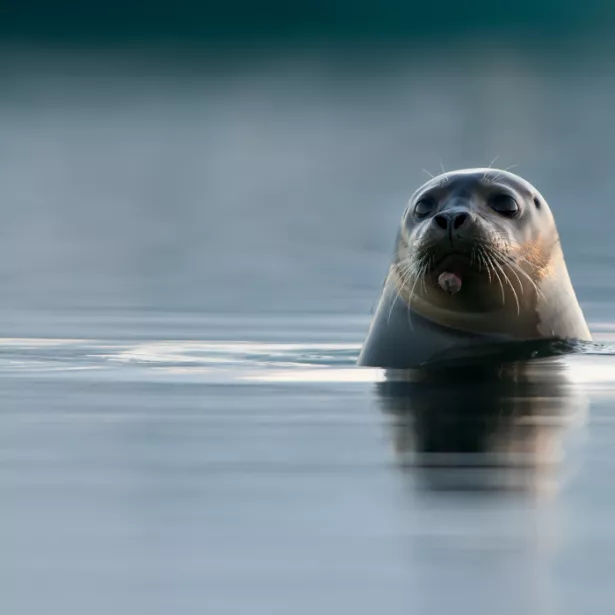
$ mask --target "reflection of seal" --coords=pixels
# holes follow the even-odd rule
[[[564,441],[574,440],[576,429],[585,418],[588,408],[587,398],[566,378],[565,363],[552,360],[509,365],[504,376],[482,368],[457,366],[451,369],[434,370],[421,382],[385,381],[377,386],[379,405],[389,419],[397,464],[418,486],[438,490],[529,490],[543,494],[557,489],[563,456]]]
[[[486,349],[508,341],[565,340],[592,340],[570,281],[553,215],[544,199],[531,184],[514,174],[493,169],[472,169],[446,173],[429,181],[413,195],[402,219],[396,242],[395,252],[373,320],[359,359],[360,365],[390,368],[411,368],[441,357],[484,354]]]

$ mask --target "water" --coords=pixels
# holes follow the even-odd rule
[[[574,284],[597,341],[615,343],[611,226],[613,74],[600,53],[558,58],[503,51],[441,55],[416,51],[363,61],[307,55],[255,59],[253,64],[173,63],[153,57],[3,53],[0,116],[1,255],[0,436],[0,610],[4,613],[374,613],[612,613],[615,602],[610,576],[613,560],[615,499],[611,492],[615,358],[606,353],[565,356],[554,381],[549,366],[537,367],[538,387],[464,389],[463,383],[414,389],[408,406],[379,395],[382,372],[353,367],[386,269],[398,218],[409,193],[425,178],[422,169],[485,164],[498,154],[539,186],[555,211]]]

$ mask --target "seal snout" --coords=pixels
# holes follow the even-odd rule
[[[462,245],[472,242],[477,233],[476,222],[475,218],[470,209],[466,207],[454,206],[455,207],[446,208],[433,215],[427,227],[427,233],[431,240],[441,245],[442,249],[446,245],[453,246],[457,249]]]
[[[457,205],[443,209],[433,215],[426,228],[425,238],[427,242],[433,280],[440,288],[450,295],[458,294],[462,287],[462,281],[468,274],[476,276],[473,255],[476,244],[480,239],[480,233],[473,215],[469,207]]]
[[[445,231],[458,230],[463,226],[468,224],[470,216],[467,210],[451,210],[447,211],[444,211],[436,215],[432,218],[433,224],[441,230]]]

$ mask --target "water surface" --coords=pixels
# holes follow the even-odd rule
[[[288,612],[342,609],[366,614],[383,605],[391,612],[530,612],[575,612],[593,603],[592,612],[609,612],[611,589],[599,576],[611,566],[611,510],[613,358],[601,355],[564,357],[567,384],[561,392],[525,400],[524,411],[497,418],[497,446],[490,451],[458,447],[459,429],[475,435],[479,416],[464,416],[453,434],[444,424],[453,420],[455,389],[415,398],[412,416],[385,412],[376,400],[381,371],[354,368],[363,326],[355,327],[356,341],[318,342],[317,323],[305,316],[294,341],[237,340],[237,327],[217,328],[215,340],[5,338],[1,347],[0,487],[3,497],[1,591],[4,612],[89,612]],[[493,399],[506,405],[519,403],[498,392]],[[438,412],[425,415],[424,403],[435,400]],[[428,425],[435,416],[444,423]]]

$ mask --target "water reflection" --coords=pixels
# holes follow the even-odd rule
[[[392,373],[388,380],[377,385],[379,405],[391,419],[392,437],[398,466],[423,487],[432,490],[524,491],[544,494],[556,489],[562,457],[564,436],[572,424],[582,422],[588,406],[588,398],[569,381],[564,363],[556,359],[494,366],[449,367],[421,372]]]

